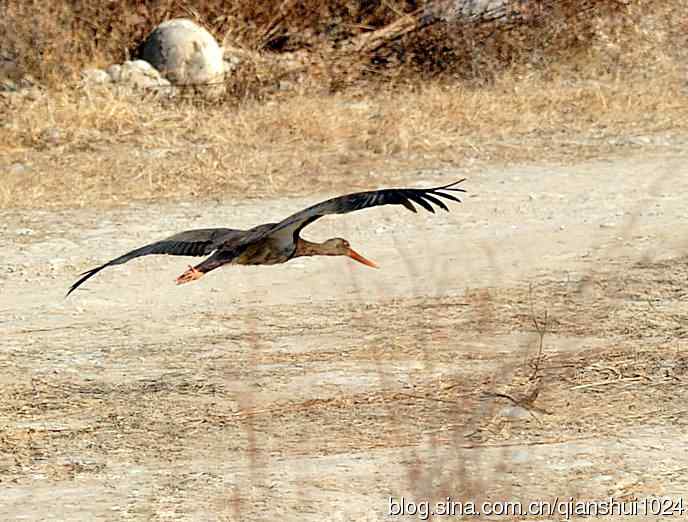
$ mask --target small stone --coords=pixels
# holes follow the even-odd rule
[[[15,92],[19,89],[16,83],[8,79],[4,79],[0,80],[0,92]]]
[[[631,139],[634,144],[644,145],[648,145],[652,143],[652,139],[650,137],[646,136],[638,136]]]
[[[147,62],[140,60],[126,61],[121,67],[119,71],[119,84],[126,83],[132,87],[144,89],[149,88],[170,86],[170,82],[163,78],[159,72]]]
[[[94,85],[111,83],[111,78],[107,72],[100,69],[91,68],[82,70],[81,75],[82,81],[85,83]]]
[[[22,88],[22,93],[24,97],[32,101],[38,101],[41,97],[41,90],[37,87],[28,87],[26,88]]]
[[[506,406],[499,411],[499,416],[504,417],[520,419],[530,418],[531,414],[528,410],[522,407],[521,406],[510,406]]]
[[[153,76],[159,76],[156,74],[157,70],[150,63],[144,60],[139,59],[125,62],[124,67],[137,70],[146,74],[150,74]]]
[[[51,144],[59,144],[62,138],[62,133],[59,128],[54,127],[50,127],[43,130],[40,135],[40,138],[44,141]]]
[[[148,158],[162,158],[170,154],[171,150],[164,148],[153,148],[142,151],[142,156]]]
[[[280,80],[278,86],[279,90],[282,91],[289,91],[293,89],[293,83],[286,80]]]
[[[29,171],[30,170],[28,166],[26,164],[17,162],[12,164],[11,164],[8,169],[10,174],[19,175],[23,174]]]
[[[524,449],[517,449],[512,452],[510,460],[515,463],[522,463],[529,462],[532,456],[530,452]]]
[[[121,78],[122,70],[122,66],[118,64],[114,64],[109,66],[106,70],[107,74],[108,74],[112,82],[119,82]]]
[[[20,79],[18,85],[20,89],[30,89],[36,87],[38,87],[38,83],[33,76],[29,75],[25,75],[24,77]]]
[[[226,52],[223,51],[224,57],[223,63],[224,69],[225,74],[229,73],[235,70],[239,66],[241,62],[240,58],[233,56],[228,56]]]

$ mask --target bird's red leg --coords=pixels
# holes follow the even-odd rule
[[[188,269],[176,279],[176,284],[178,285],[190,282],[199,278],[205,274],[202,272],[190,265],[189,265]]]

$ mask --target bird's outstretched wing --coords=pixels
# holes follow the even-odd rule
[[[334,198],[324,201],[294,214],[275,225],[270,233],[280,235],[297,234],[306,226],[321,217],[331,214],[342,214],[376,206],[395,204],[402,205],[413,212],[417,212],[414,203],[433,213],[435,212],[434,205],[446,211],[450,210],[441,198],[457,202],[462,202],[454,193],[462,193],[466,190],[457,187],[464,179],[457,181],[447,185],[425,189],[410,188],[400,189],[386,189],[355,193]]]
[[[80,278],[68,289],[67,296],[87,280],[105,268],[110,266],[122,264],[138,257],[154,254],[160,254],[186,256],[202,256],[209,255],[225,242],[243,233],[244,231],[224,228],[211,228],[186,231],[179,233],[157,242],[146,245],[129,252],[106,263],[82,273]]]

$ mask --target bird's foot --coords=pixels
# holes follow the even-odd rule
[[[176,279],[176,284],[178,285],[190,282],[194,280],[198,279],[203,276],[204,273],[189,265],[188,269]]]

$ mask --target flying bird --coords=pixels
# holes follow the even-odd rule
[[[210,228],[185,231],[156,242],[138,248],[87,271],[68,289],[67,296],[89,279],[105,268],[125,263],[135,258],[152,254],[209,257],[195,266],[191,266],[175,280],[178,285],[198,279],[206,273],[227,264],[250,265],[270,265],[283,263],[297,257],[308,256],[346,256],[375,269],[377,265],[352,249],[348,241],[341,238],[333,238],[321,243],[310,242],[300,237],[300,232],[308,225],[325,215],[342,214],[382,205],[402,205],[412,212],[417,212],[413,202],[434,214],[434,205],[446,211],[450,211],[441,198],[457,202],[462,202],[455,194],[466,190],[456,187],[463,179],[447,185],[425,189],[408,188],[404,189],[386,189],[355,193],[330,199],[300,211],[277,223],[262,224],[247,230],[223,228]]]

